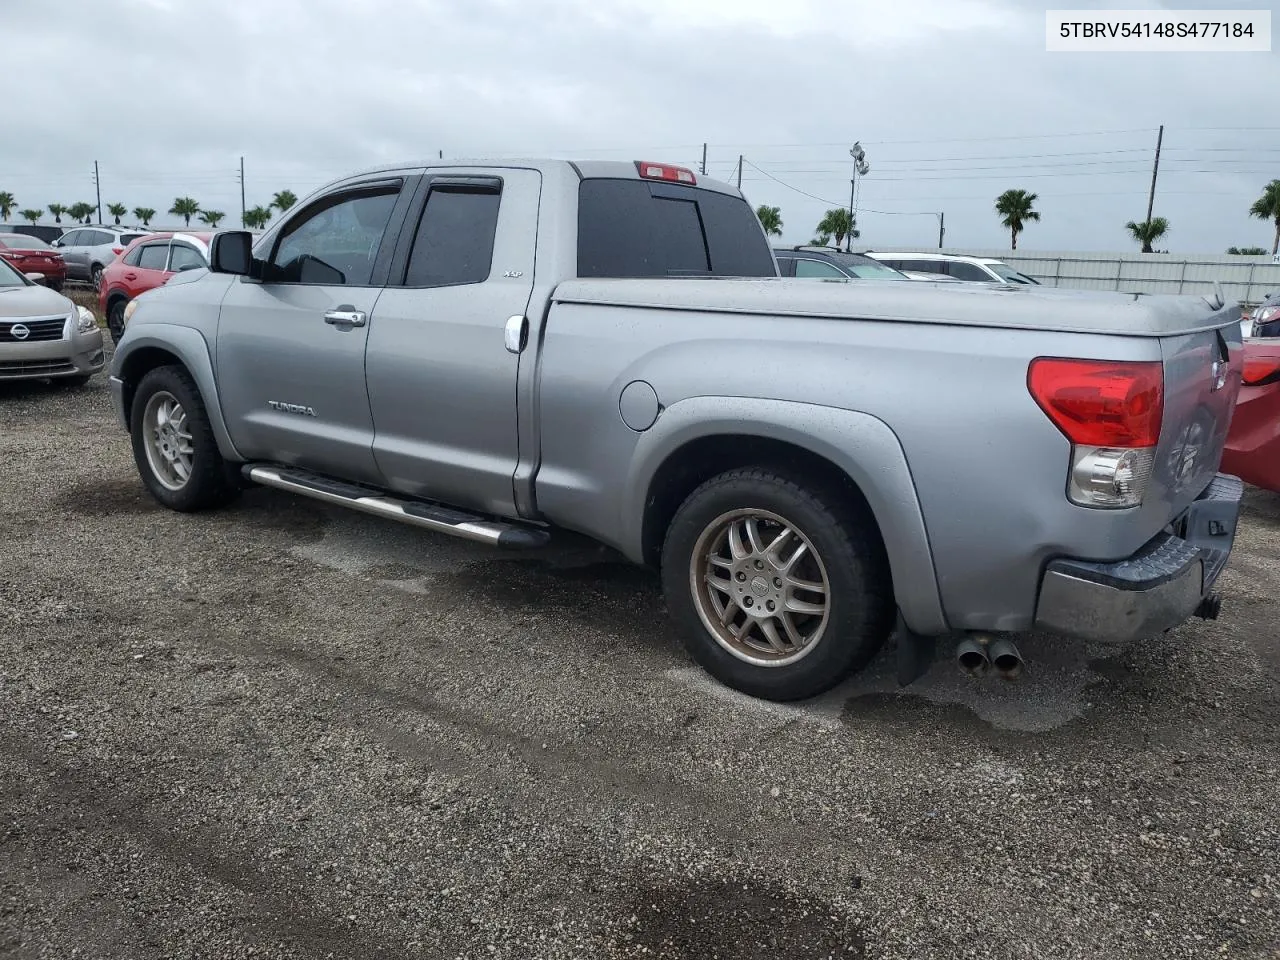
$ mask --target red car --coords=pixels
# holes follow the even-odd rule
[[[44,284],[57,291],[61,290],[66,276],[66,265],[62,255],[49,244],[39,238],[23,234],[0,233],[0,256],[21,273],[40,273],[44,275]]]
[[[1280,493],[1280,340],[1249,340],[1244,343],[1243,383],[1232,418],[1221,467],[1223,472],[1236,475],[1248,483]]]
[[[207,267],[212,232],[165,232],[144,235],[131,243],[115,261],[105,267],[99,292],[99,304],[113,338],[118,341],[126,324],[125,309],[130,301],[149,290],[162,285],[176,272]]]

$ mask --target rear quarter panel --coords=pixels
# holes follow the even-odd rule
[[[714,397],[788,401],[864,414],[887,425],[903,449],[910,473],[904,482],[877,468],[878,450],[859,450],[857,436],[847,436],[848,456],[864,461],[863,484],[907,482],[915,487],[945,617],[955,629],[1021,630],[1031,625],[1042,565],[1056,555],[1116,560],[1133,552],[1169,522],[1172,499],[1162,494],[1134,510],[1100,511],[1073,506],[1065,495],[1070,445],[1031,398],[1026,385],[1028,361],[1040,355],[1127,360],[1162,360],[1159,339],[888,321],[829,320],[555,302],[544,329],[539,388],[541,463],[537,479],[538,506],[551,521],[600,537],[638,558],[638,523],[648,491],[629,491],[628,477],[654,468],[637,459],[644,446],[661,447],[624,425],[619,412],[620,391],[634,379],[650,382],[667,410],[693,398]],[[750,434],[762,428],[744,403],[739,419],[722,416],[706,430]],[[892,490],[864,491],[869,497],[905,509]],[[882,529],[906,521],[879,517]],[[665,429],[661,415],[650,432]],[[904,584],[894,582],[901,603]]]

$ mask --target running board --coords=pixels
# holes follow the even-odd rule
[[[243,476],[254,482],[366,513],[453,536],[505,548],[534,548],[543,546],[551,540],[548,531],[486,518],[423,501],[395,498],[375,488],[340,481],[298,469],[247,463],[242,469]]]

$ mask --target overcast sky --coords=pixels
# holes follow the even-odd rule
[[[195,0],[101,0],[55,4],[0,0],[7,90],[0,129],[0,186],[26,207],[94,200],[93,161],[100,163],[103,200],[166,210],[183,193],[239,222],[238,157],[245,156],[248,206],[266,202],[285,186],[302,195],[330,178],[376,163],[429,157],[538,156],[664,160],[697,165],[708,142],[708,174],[732,181],[739,153],[746,155],[742,187],[752,202],[781,206],[786,242],[807,242],[825,208],[849,203],[849,144],[860,139],[873,170],[859,185],[859,223],[865,244],[936,246],[938,211],[946,211],[947,246],[1008,247],[1008,237],[991,209],[995,195],[1012,186],[1036,192],[1043,219],[1019,239],[1027,250],[1132,250],[1123,223],[1144,218],[1157,126],[1166,125],[1154,214],[1170,219],[1169,250],[1220,254],[1230,245],[1271,245],[1273,227],[1246,214],[1267,181],[1280,176],[1280,54],[1052,54],[1045,51],[1045,4],[1024,0]],[[1273,9],[1277,2],[1200,0],[1164,7]],[[1156,8],[1156,2],[1074,2],[1053,7]]]

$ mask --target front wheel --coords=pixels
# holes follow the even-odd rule
[[[800,700],[823,692],[869,662],[889,635],[893,620],[892,592],[886,556],[873,520],[865,508],[852,504],[852,495],[810,488],[790,476],[758,467],[729,471],[702,484],[680,507],[669,529],[663,548],[662,577],[668,608],[684,634],[689,652],[702,667],[726,685],[757,697],[778,701]]]
[[[137,468],[149,491],[160,503],[176,511],[189,512],[221,506],[233,500],[241,489],[233,466],[223,459],[217,446],[203,401],[193,380],[184,368],[177,366],[162,366],[149,371],[141,380],[134,394],[130,414],[131,438]]]

